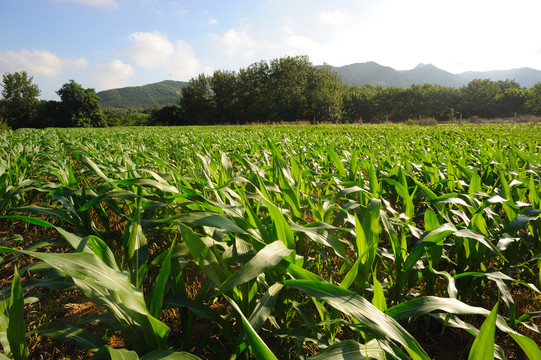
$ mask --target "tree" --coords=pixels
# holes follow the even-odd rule
[[[267,122],[271,117],[272,108],[274,101],[271,96],[270,81],[269,77],[270,71],[269,65],[265,60],[252,64],[245,69],[240,69],[238,76],[238,93],[239,113],[240,123],[257,122]]]
[[[274,121],[286,121],[288,122],[300,120],[306,116],[307,102],[306,98],[308,81],[314,69],[307,56],[298,56],[294,57],[288,57],[272,60],[270,64],[270,72],[269,77],[270,83],[271,95],[274,102],[272,106]]]
[[[537,82],[527,93],[527,97],[524,106],[527,113],[534,115],[541,115],[541,82]]]
[[[12,73],[7,73],[3,75],[2,90],[3,99],[0,108],[0,115],[12,128],[31,127],[35,126],[35,121],[37,114],[39,102],[38,98],[40,91],[37,85],[32,83],[33,77],[28,75],[25,71]]]
[[[501,91],[497,84],[489,79],[475,79],[460,89],[461,101],[461,110],[466,117],[477,116],[487,118],[493,118],[497,116],[497,99],[501,92]]]
[[[343,103],[341,82],[337,74],[327,67],[319,69],[313,68],[309,75],[307,83],[306,93],[307,105],[305,115],[311,122],[320,121],[328,121],[337,122],[342,119],[343,111]]]
[[[57,92],[61,99],[60,110],[61,122],[60,126],[89,127],[100,127],[106,125],[105,117],[101,110],[99,103],[100,99],[93,88],[84,89],[81,85],[77,84],[74,80],[70,80],[70,82],[65,84]]]
[[[198,125],[215,123],[213,117],[215,105],[214,102],[214,95],[210,83],[210,77],[203,74],[201,74],[196,78],[192,78],[186,86],[181,89],[181,97],[179,102],[183,116],[182,125]]]
[[[218,123],[229,124],[237,123],[239,120],[238,108],[237,77],[235,72],[218,70],[214,72],[214,73],[210,80],[210,84],[213,94],[215,106],[214,110],[215,112],[214,117]]]

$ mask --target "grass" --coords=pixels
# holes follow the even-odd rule
[[[430,126],[409,125],[273,126],[17,130],[0,132],[0,289],[0,358],[36,358],[40,351],[59,358],[172,358],[359,358],[436,359],[476,357],[480,353],[501,358],[539,358],[540,333],[541,175],[541,127],[533,123],[453,124]]]

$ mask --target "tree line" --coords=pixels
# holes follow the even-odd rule
[[[233,124],[304,121],[317,122],[357,122],[404,121],[409,119],[428,118],[445,121],[476,116],[483,118],[510,117],[515,113],[541,115],[541,82],[528,90],[513,80],[495,81],[488,79],[476,79],[459,89],[430,84],[416,85],[406,88],[369,85],[358,86],[342,83],[338,76],[327,67],[314,67],[305,55],[258,62],[238,71],[216,71],[210,76],[202,74],[192,79],[182,90],[178,105],[153,110],[150,117],[150,123],[174,125],[193,124]]]
[[[357,122],[404,121],[409,119],[428,118],[444,121],[476,116],[484,118],[509,117],[516,113],[523,114],[541,115],[541,82],[529,89],[523,87],[514,80],[494,81],[487,79],[476,79],[459,89],[430,84],[416,85],[406,88],[367,85],[359,86],[342,83],[338,75],[325,66],[315,67],[305,55],[257,62],[236,72],[219,70],[210,75],[200,74],[183,87],[177,105],[158,107],[144,111],[119,111],[103,113],[99,106],[99,98],[93,88],[86,89],[72,80],[65,84],[57,92],[61,101],[39,101],[40,90],[25,71],[3,75],[2,90],[3,97],[0,101],[0,121],[13,128],[30,127],[91,127],[125,125],[187,125],[234,124],[308,121],[312,123],[323,122]]]

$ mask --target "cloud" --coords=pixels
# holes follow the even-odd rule
[[[235,63],[239,64],[239,60],[244,63],[248,62],[252,62],[271,57],[279,56],[283,55],[283,44],[279,43],[256,39],[250,34],[250,28],[248,27],[237,29],[231,29],[220,35],[214,34],[213,38],[217,46],[219,51],[226,55],[230,60],[235,60]],[[287,29],[282,29],[283,31],[287,31]]]
[[[345,23],[350,12],[346,9],[342,8],[343,9],[338,9],[333,12],[327,12],[321,11],[319,15],[319,17],[320,21],[334,25],[341,25]]]
[[[56,0],[59,2],[70,2],[80,4],[97,7],[101,7],[111,9],[115,9],[119,7],[117,1],[118,0]]]
[[[218,21],[209,14],[208,10],[206,10],[205,13],[207,17],[207,21],[206,25],[218,25]]]
[[[56,76],[69,69],[76,68],[85,68],[88,64],[88,60],[84,58],[72,59],[62,58],[46,50],[35,50],[31,51],[23,49],[17,52],[13,51],[0,51],[0,73],[8,72],[25,71],[34,76],[41,76],[51,78]]]
[[[133,33],[128,37],[132,45],[122,52],[138,66],[147,68],[164,70],[173,77],[180,79],[186,80],[197,75],[202,72],[208,72],[212,70],[203,59],[198,58],[190,45],[186,42],[182,40],[178,40],[173,44],[167,37],[167,35],[157,31],[152,32],[141,32]]]
[[[96,67],[97,73],[94,77],[94,81],[98,87],[104,89],[108,89],[122,87],[127,86],[132,78],[135,74],[135,71],[131,65],[123,63],[120,59],[113,59],[110,63],[103,65],[97,65]]]
[[[145,67],[156,67],[165,65],[169,60],[175,51],[174,45],[168,40],[166,35],[156,31],[154,32],[140,32],[132,33],[129,37],[129,39],[132,43],[132,45],[124,51],[125,55],[134,61],[137,65]]]

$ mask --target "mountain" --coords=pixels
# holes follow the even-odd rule
[[[338,74],[344,83],[358,85],[363,85],[367,84],[385,86],[409,87],[414,83],[400,72],[390,67],[380,65],[375,62],[367,62],[365,63],[359,63],[338,67],[330,66],[330,70]]]
[[[541,71],[529,68],[522,68],[482,72],[476,72],[470,71],[458,74],[453,74],[429,64],[421,64],[410,70],[396,70],[390,67],[380,65],[375,62],[365,62],[338,67],[325,65],[338,74],[344,83],[362,86],[366,84],[407,88],[414,84],[435,84],[447,87],[453,87],[457,88],[466,85],[473,79],[514,80],[524,87],[529,88],[541,81]],[[102,109],[113,108],[142,109],[156,106],[166,106],[176,104],[179,99],[181,88],[187,85],[187,82],[167,80],[161,82],[140,86],[120,88],[102,91],[97,93],[101,100],[100,104]],[[316,66],[320,68],[324,66]]]
[[[373,62],[359,63],[338,67],[330,66],[330,69],[338,74],[343,82],[350,84],[361,86],[367,84],[386,86],[394,86],[406,88],[414,84],[435,84],[448,87],[460,87],[466,85],[473,79],[490,79],[494,81],[503,80],[516,80],[522,87],[530,88],[538,82],[541,82],[541,71],[529,68],[523,68],[482,72],[466,72],[458,74],[454,74],[438,68],[430,64],[420,64],[413,69],[409,70],[396,70],[390,67],[383,66]]]
[[[464,85],[468,82],[463,80],[456,75],[438,68],[430,64],[420,64],[412,70],[405,70],[399,71],[409,79],[415,84],[424,84],[428,83],[432,84],[436,84],[447,87],[453,87],[457,88]]]
[[[167,106],[172,105],[178,102],[180,95],[181,88],[187,84],[187,82],[167,80],[161,82],[149,84],[141,86],[128,87],[101,91],[96,94],[100,97],[100,105],[102,109],[113,108],[130,108],[135,109],[152,107],[156,105],[161,106]]]
[[[521,85],[525,87],[530,88],[536,84],[536,83],[541,82],[541,71],[530,68],[515,68],[517,69],[505,70],[501,70],[482,72],[475,72],[471,71],[458,74],[466,83],[474,79],[490,79],[494,81],[505,80],[515,80]]]

